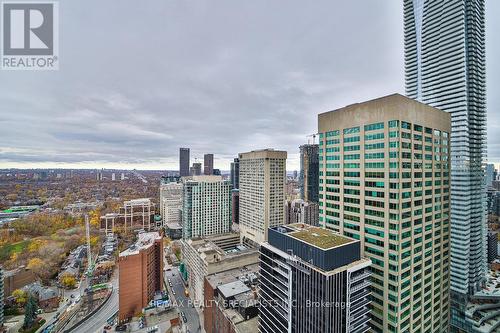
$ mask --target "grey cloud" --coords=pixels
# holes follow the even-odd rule
[[[268,147],[288,150],[290,170],[298,167],[298,146],[307,140],[306,135],[316,132],[318,113],[356,102],[395,92],[403,93],[402,1],[315,1],[311,3],[300,1],[200,1],[196,0],[108,1],[89,0],[60,2],[61,63],[59,72],[0,72],[0,148],[0,167],[25,163],[32,166],[43,162],[93,164],[127,164],[133,167],[176,169],[179,146],[191,147],[193,157],[201,157],[204,152],[216,153],[216,167],[228,169],[230,159],[239,152]],[[500,156],[500,144],[492,133],[499,133],[491,124],[500,123],[497,111],[500,101],[494,92],[500,88],[499,67],[493,59],[500,58],[498,36],[499,24],[493,17],[500,9],[500,4],[489,0],[488,39],[489,139],[490,156]]]

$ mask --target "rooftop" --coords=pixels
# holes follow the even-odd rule
[[[137,242],[129,247],[129,248],[120,253],[120,257],[138,254],[140,251],[148,248],[153,245],[156,240],[161,238],[160,234],[157,232],[145,232],[143,233],[139,233]]]
[[[347,237],[341,235],[331,230],[323,228],[308,225],[299,223],[284,226],[292,230],[287,232],[289,236],[297,239],[309,244],[313,245],[322,249],[328,249],[350,243],[354,242],[354,240]]]
[[[251,291],[251,289],[241,281],[237,280],[223,285],[218,286],[218,288],[224,298],[228,298],[233,297],[237,295]]]

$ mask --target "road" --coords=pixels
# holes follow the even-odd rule
[[[40,329],[41,332],[48,326],[56,322],[56,314],[61,314],[66,311],[69,305],[68,301],[72,301],[76,300],[79,296],[83,295],[86,284],[82,278],[79,283],[78,288],[71,290],[63,290],[62,299],[57,310],[50,313],[45,316],[41,316],[47,321]]]
[[[112,316],[118,311],[118,285],[117,272],[115,272],[111,282],[113,286],[113,290],[109,300],[90,318],[78,326],[73,329],[73,332],[89,332],[87,333],[101,332],[103,331],[103,327],[107,324],[107,320]]]
[[[184,291],[185,289],[183,281],[177,268],[173,267],[171,271],[165,271],[165,281],[168,286],[168,279],[172,281],[173,289],[176,294],[172,295],[170,292],[170,297],[176,301],[178,310],[186,315],[187,321],[188,331],[194,333],[201,332],[200,318],[196,309],[192,307],[192,303],[193,304],[189,298],[185,296]]]

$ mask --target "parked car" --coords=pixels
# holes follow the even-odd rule
[[[118,325],[115,327],[115,331],[126,331],[127,327],[128,326],[124,324],[122,325]]]

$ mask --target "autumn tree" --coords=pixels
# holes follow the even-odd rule
[[[77,283],[76,279],[74,275],[69,273],[65,273],[61,275],[60,280],[61,284],[66,288],[71,289],[75,288]]]
[[[14,300],[18,306],[22,306],[26,303],[27,299],[27,292],[21,289],[17,289],[12,292],[12,296],[14,299]]]

